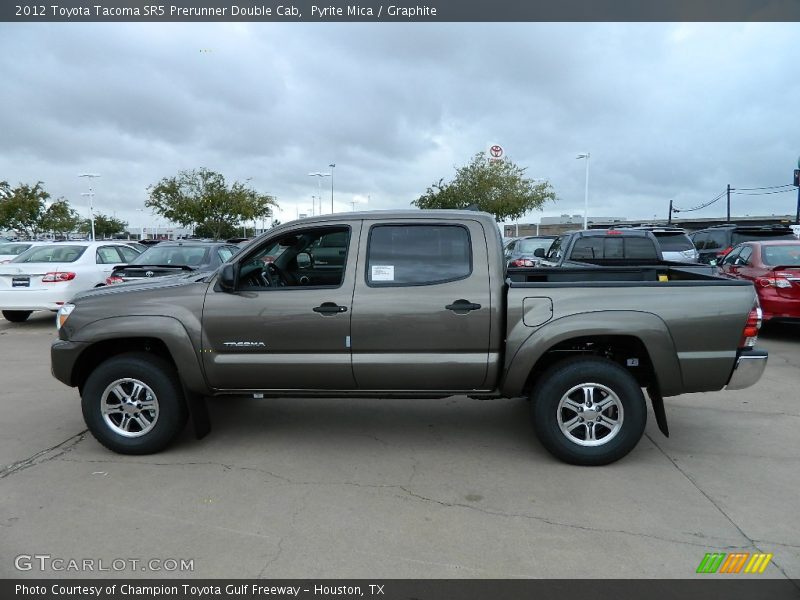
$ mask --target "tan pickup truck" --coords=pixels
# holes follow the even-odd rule
[[[662,432],[668,433],[663,398],[689,392],[744,388],[759,380],[768,354],[754,348],[761,317],[753,285],[668,265],[646,267],[506,270],[498,228],[490,214],[465,211],[392,211],[326,215],[288,223],[268,231],[215,272],[161,278],[150,283],[125,283],[80,294],[58,312],[59,338],[52,346],[52,373],[65,384],[79,387],[85,421],[97,440],[116,452],[135,454],[158,452],[172,441],[191,416],[198,438],[210,431],[205,402],[207,396],[248,395],[259,397],[388,397],[437,398],[458,394],[479,398],[531,396],[534,427],[543,445],[554,455],[573,464],[598,465],[615,461],[634,449],[643,433],[647,414],[645,389]]]

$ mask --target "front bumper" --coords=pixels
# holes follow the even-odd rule
[[[728,383],[725,390],[737,390],[746,388],[755,384],[761,377],[765,369],[768,359],[768,352],[764,350],[756,349],[741,351],[739,355]]]
[[[74,386],[73,377],[75,364],[81,353],[86,348],[88,344],[81,342],[66,341],[58,339],[54,341],[51,347],[51,372],[54,377],[63,383],[72,387]]]

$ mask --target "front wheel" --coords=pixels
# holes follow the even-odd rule
[[[187,420],[188,414],[181,386],[174,368],[162,358],[148,353],[128,353],[111,358],[97,366],[87,380],[82,392],[82,408],[84,419],[93,436],[102,444],[113,451],[124,454],[150,454],[162,450],[181,432]]]
[[[609,464],[625,456],[637,445],[643,434],[646,422],[647,412],[644,396],[638,382],[628,371],[612,361],[597,357],[579,357],[559,362],[542,376],[532,393],[533,404],[532,415],[535,430],[541,442],[550,453],[567,463],[590,466]]]
[[[2,311],[3,316],[7,321],[17,323],[23,322],[27,320],[32,313],[32,311],[6,310]]]

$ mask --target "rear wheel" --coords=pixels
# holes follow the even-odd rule
[[[612,361],[597,357],[579,357],[557,363],[541,377],[532,393],[533,404],[532,415],[536,432],[541,442],[550,453],[568,463],[580,465],[601,465],[613,462],[628,454],[637,444],[643,435],[647,414],[644,396],[635,378],[626,370]]]
[[[26,321],[32,313],[32,311],[5,310],[4,310],[2,312],[4,318],[8,321],[17,323]]]
[[[188,414],[181,386],[173,366],[159,357],[146,353],[131,353],[114,357],[100,364],[88,378],[82,392],[82,407],[84,419],[90,431],[99,442],[113,451],[124,454],[146,454],[158,452],[167,446],[181,431],[185,425]]]

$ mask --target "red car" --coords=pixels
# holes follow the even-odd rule
[[[800,319],[800,241],[779,240],[781,241],[752,241],[739,244],[727,255],[719,266],[720,273],[731,278],[752,280],[757,291],[763,313],[763,320],[776,319]]]

